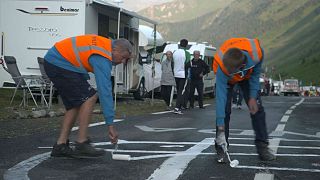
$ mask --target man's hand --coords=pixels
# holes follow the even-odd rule
[[[254,98],[249,98],[248,104],[250,113],[253,115],[258,111],[258,107],[257,100]]]
[[[113,125],[108,125],[108,132],[110,140],[112,144],[117,144],[118,140],[118,134],[116,130]]]

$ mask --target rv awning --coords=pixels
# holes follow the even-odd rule
[[[121,12],[129,16],[137,18],[149,23],[156,25],[158,24],[157,22],[146,17],[140,15],[135,12],[127,10],[127,9],[122,8],[115,5],[102,0],[93,0],[92,2],[97,4],[113,8],[118,9],[118,12],[121,8]]]

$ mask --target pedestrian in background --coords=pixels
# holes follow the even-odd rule
[[[199,108],[204,108],[203,103],[203,89],[204,87],[203,76],[209,73],[209,67],[200,57],[200,51],[196,50],[193,53],[194,58],[188,63],[186,65],[186,69],[190,69],[190,75],[189,75],[191,80],[190,87],[190,108],[194,108],[195,94],[194,96],[195,90],[196,89],[197,89],[198,95],[198,100]]]
[[[263,51],[258,40],[257,39],[239,38],[232,38],[223,43],[215,55],[214,60],[213,68],[216,75],[216,133],[215,146],[217,153],[217,161],[221,163],[223,162],[227,162],[226,153],[228,149],[229,143],[228,139],[229,135],[229,127],[231,111],[231,103],[232,93],[234,85],[238,83],[243,93],[243,96],[250,112],[251,121],[255,134],[255,143],[260,160],[267,161],[275,160],[275,156],[268,147],[268,134],[266,124],[266,118],[264,108],[259,93],[260,90],[259,81],[263,59]]]
[[[98,97],[98,94],[95,89],[91,87],[87,81],[89,77],[88,72],[94,73],[99,95],[99,100],[102,107],[104,116],[108,131],[108,136],[113,144],[117,143],[118,139],[118,135],[116,130],[113,125],[114,113],[111,78],[112,64],[118,64],[122,63],[126,64],[131,57],[132,51],[132,45],[128,40],[124,39],[113,40],[95,35],[83,35],[65,39],[57,43],[49,50],[45,56],[44,68],[48,76],[58,91],[61,97],[66,110],[61,127],[61,131],[58,140],[53,146],[51,156],[56,157],[72,157],[89,158],[101,156],[105,154],[105,150],[95,148],[91,145],[91,141],[88,137],[88,126],[90,122],[93,109]],[[79,130],[74,150],[69,145],[69,134],[76,120],[79,120]]]
[[[167,106],[167,110],[171,110],[171,106],[170,101],[171,93],[176,84],[173,71],[174,64],[173,59],[173,55],[171,51],[167,51],[165,55],[166,55],[166,59],[161,62],[161,68],[162,72],[161,79],[160,84],[161,82],[161,95]]]
[[[240,86],[237,84],[236,84],[233,89],[232,104],[232,108],[234,108],[241,109],[242,107],[242,101],[243,97]]]
[[[181,110],[182,106],[185,105],[185,96],[188,92],[189,94],[189,89],[187,86],[186,80],[185,63],[190,60],[190,54],[186,49],[188,44],[188,40],[184,39],[183,38],[180,42],[180,48],[175,51],[174,51],[173,55],[174,65],[174,76],[175,78],[177,91],[176,106],[174,110],[174,113],[179,114],[183,114]]]

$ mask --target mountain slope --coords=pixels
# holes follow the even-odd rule
[[[320,30],[320,1],[316,0],[232,0],[225,4],[218,9],[216,5],[221,1],[215,0],[206,3],[206,10],[193,8],[194,14],[198,14],[205,13],[199,17],[184,14],[185,20],[180,22],[181,15],[172,16],[168,22],[159,24],[158,29],[168,41],[177,41],[182,38],[187,38],[192,41],[206,41],[218,46],[225,40],[231,37],[240,37],[259,38],[265,50],[265,65],[269,70],[274,68],[274,71],[267,71],[267,73],[275,78],[281,74],[282,78],[291,77],[296,77],[306,82],[314,81],[316,77],[320,77]],[[194,0],[188,0],[182,1],[178,0],[170,3],[175,3],[179,4],[184,2],[189,3]],[[161,13],[165,14],[173,10],[164,8]],[[167,18],[161,18],[163,21]]]

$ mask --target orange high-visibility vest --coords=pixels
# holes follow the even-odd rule
[[[247,51],[250,56],[254,62],[254,63],[258,63],[262,60],[263,56],[262,49],[261,47],[258,39],[238,38],[232,38],[224,42],[220,48],[214,56],[213,68],[215,75],[217,72],[218,67],[220,67],[224,74],[228,75],[229,76],[230,75],[223,63],[222,59],[224,54],[228,49],[233,48],[237,48],[241,50]],[[248,70],[248,71],[246,75],[242,77],[240,74],[235,74],[227,83],[234,84],[240,81],[249,79],[251,74],[253,71],[253,67]]]
[[[89,72],[93,72],[93,69],[89,62],[89,57],[94,54],[97,54],[102,56],[112,61],[112,42],[110,39],[95,35],[81,35],[83,36],[79,36],[68,38],[56,43],[55,46],[59,53],[67,60],[73,65],[80,68],[84,68],[85,70]]]

